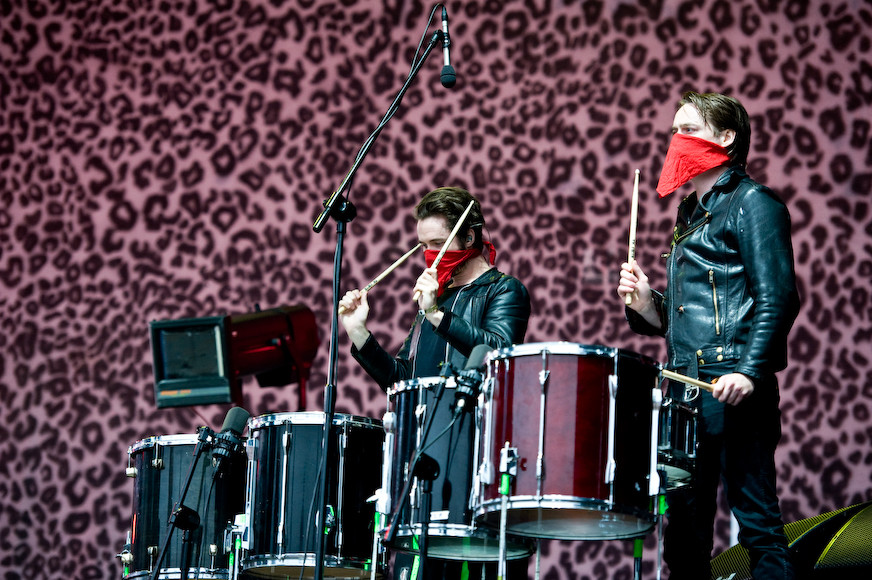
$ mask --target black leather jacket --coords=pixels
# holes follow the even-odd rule
[[[434,331],[448,342],[445,359],[459,369],[464,368],[472,349],[479,344],[486,344],[494,349],[503,348],[523,342],[530,314],[530,298],[526,289],[519,280],[492,268],[471,283],[459,289],[455,300],[449,305],[440,303],[440,308],[444,313],[443,321]],[[417,329],[421,323],[430,324],[418,313],[410,332],[395,358],[386,352],[372,335],[359,351],[352,345],[352,354],[370,376],[386,391],[395,382],[417,377],[414,353],[417,349],[418,334]]]
[[[709,364],[759,380],[786,367],[787,335],[800,309],[795,277],[789,213],[784,203],[769,189],[750,179],[742,167],[732,167],[725,172],[699,203],[695,193],[687,197],[679,207],[671,251],[667,257],[667,289],[664,295],[655,293],[655,303],[663,327],[656,330],[634,312],[627,309],[631,327],[640,334],[663,334],[667,340],[668,367],[695,374]]]

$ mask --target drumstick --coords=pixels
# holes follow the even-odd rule
[[[628,263],[632,268],[632,263],[635,257],[636,235],[636,225],[638,214],[638,205],[639,189],[640,171],[637,167],[635,171],[634,185],[631,206],[631,211],[629,239]],[[633,297],[632,293],[625,295],[625,303],[628,307],[632,303]]]
[[[662,369],[661,374],[663,377],[685,383],[700,388],[709,392],[713,391],[712,385],[703,381],[672,371],[666,369]]]
[[[435,268],[441,260],[451,243],[452,243],[464,221],[473,207],[475,200],[471,200],[468,206],[460,217],[444,243],[441,249],[430,268]],[[417,301],[420,296],[420,291],[416,291],[413,296],[413,301]]]
[[[362,291],[366,292],[370,290],[417,251],[423,244],[419,243],[397,260],[370,282],[369,284],[364,287]],[[344,307],[340,306],[339,311],[338,311],[340,315],[344,314],[346,310]]]

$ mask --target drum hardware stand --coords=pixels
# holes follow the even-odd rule
[[[419,456],[412,473],[412,477],[417,479],[421,488],[421,508],[422,512],[421,527],[421,532],[418,543],[419,568],[421,572],[418,580],[428,580],[427,559],[430,515],[432,494],[432,482],[439,476],[440,470],[439,464],[431,457],[423,453]]]
[[[634,580],[641,580],[642,565],[643,549],[644,538],[636,538],[634,541]]]
[[[667,501],[664,489],[661,495],[658,496],[658,500],[655,506],[655,516],[657,519],[658,540],[657,545],[657,570],[656,579],[661,580],[663,557],[663,519],[668,507]]]
[[[245,514],[237,514],[234,519],[234,523],[225,530],[224,545],[224,551],[229,554],[228,566],[229,570],[229,580],[238,580],[242,561],[242,551],[243,543],[247,530],[247,519]]]
[[[657,469],[658,437],[660,429],[659,422],[663,396],[656,379],[651,392],[652,414],[650,438],[651,442],[651,452],[649,470],[649,496],[654,497],[654,516],[657,522],[662,522],[658,512],[658,506],[663,490],[663,482]],[[634,580],[641,580],[644,537],[634,538]],[[616,401],[617,383],[615,379],[612,403]],[[610,432],[613,432],[614,426],[613,423],[610,427]],[[658,580],[660,572],[658,567]],[[610,376],[610,386],[612,381]]]
[[[370,580],[376,580],[379,555],[380,551],[379,546],[379,541],[380,517],[384,510],[383,503],[385,501],[384,494],[384,484],[382,489],[378,490],[376,494],[367,499],[367,503],[375,503],[373,543],[372,554],[371,560],[372,564],[370,576]]]
[[[126,540],[121,552],[115,556],[119,558],[122,565],[122,577],[127,577],[130,572],[130,567],[133,563],[133,555],[131,551],[132,545],[132,534],[130,530],[128,530]]]
[[[322,580],[325,548],[325,535],[320,533],[325,510],[328,470],[328,459],[330,434],[335,410],[335,402],[337,389],[336,380],[338,361],[338,313],[341,288],[341,278],[343,254],[343,247],[347,224],[356,217],[356,207],[342,195],[350,186],[354,176],[380,133],[398,110],[403,97],[437,43],[447,46],[450,41],[447,34],[438,28],[431,37],[420,58],[412,63],[412,67],[406,80],[392,102],[383,118],[358,152],[350,169],[337,188],[323,204],[324,209],[313,225],[313,232],[320,233],[331,216],[336,220],[336,244],[334,257],[333,296],[330,345],[328,359],[327,380],[324,393],[324,407],[325,419],[323,435],[319,485],[316,491],[317,511],[315,517],[316,543],[315,558],[316,562],[314,580]],[[428,22],[428,28],[436,10],[435,6]],[[426,30],[417,49],[419,50],[426,34]]]
[[[191,540],[190,533],[200,526],[199,513],[183,505],[195,473],[196,467],[201,455],[214,437],[214,432],[207,427],[203,426],[198,429],[198,439],[188,473],[179,498],[173,511],[169,518],[166,538],[153,570],[152,580],[157,580],[164,559],[172,538],[174,530],[178,528],[183,530],[183,534],[180,569],[180,580],[187,580],[189,551]]]
[[[506,541],[508,497],[511,492],[511,484],[512,480],[517,474],[517,469],[518,453],[517,448],[510,447],[508,440],[501,451],[500,464],[501,479],[499,491],[501,495],[501,514],[499,536],[499,562],[498,567],[497,580],[505,580],[507,572],[507,554]]]

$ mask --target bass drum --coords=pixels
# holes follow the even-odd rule
[[[326,414],[319,411],[264,415],[250,420],[247,447],[249,458],[247,504],[248,546],[241,568],[247,576],[259,578],[312,578],[315,571],[314,513]],[[323,578],[369,578],[372,572],[375,519],[375,506],[368,501],[379,489],[384,433],[380,421],[358,416],[334,414],[330,434],[331,456],[337,459],[327,469],[327,514]]]
[[[127,475],[134,479],[133,510],[129,547],[123,579],[150,578],[166,539],[170,517],[183,489],[194,455],[198,438],[197,434],[181,434],[150,437],[139,441],[128,449],[129,457]],[[199,515],[200,525],[190,533],[193,541],[188,564],[188,578],[227,579],[229,575],[229,556],[225,549],[225,532],[232,523],[236,514],[242,513],[244,506],[244,455],[229,458],[231,465],[223,464],[219,476],[213,478],[214,471],[209,454],[204,452],[199,460],[184,503]],[[161,566],[158,578],[162,580],[178,580],[181,576],[183,531],[175,530]]]
[[[634,353],[611,348],[560,342],[523,344],[491,353],[488,363],[488,378],[485,384],[479,482],[475,514],[480,522],[496,529],[500,523],[500,459],[507,446],[517,457],[517,474],[512,480],[507,502],[507,531],[522,536],[570,540],[617,539],[643,536],[652,529],[651,497],[659,491],[659,477],[656,471],[657,416],[660,408],[659,367],[654,361]]]

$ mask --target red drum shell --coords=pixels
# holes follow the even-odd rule
[[[507,501],[507,531],[522,536],[573,540],[630,538],[644,535],[654,526],[651,511],[651,480],[656,477],[653,425],[659,404],[659,368],[655,361],[634,353],[617,349],[565,343],[531,343],[493,352],[488,361],[489,383],[485,390],[480,447],[482,451],[475,515],[482,524],[497,528],[500,523],[501,496],[499,490],[501,449],[507,444],[518,452],[518,467]],[[542,441],[542,478],[537,477],[537,459]],[[611,405],[610,384],[615,383],[615,402]],[[608,451],[612,439],[614,463]],[[614,410],[614,425],[610,424],[612,406]]]

